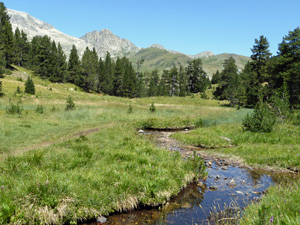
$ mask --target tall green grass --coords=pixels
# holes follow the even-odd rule
[[[10,223],[19,224],[24,222],[31,223],[61,224],[67,222],[91,218],[117,211],[125,211],[134,208],[139,204],[151,204],[164,203],[172,196],[178,193],[182,187],[192,181],[199,171],[199,167],[205,168],[199,160],[192,160],[184,161],[178,153],[172,153],[166,150],[156,148],[153,144],[142,137],[132,127],[125,125],[116,125],[110,128],[102,129],[98,133],[73,139],[60,144],[56,144],[43,150],[36,150],[20,155],[8,157],[0,166],[0,185],[1,189],[0,202],[0,224]]]

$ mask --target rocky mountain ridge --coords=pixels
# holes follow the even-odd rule
[[[106,29],[104,29],[99,32],[97,31],[90,32],[86,34],[82,37],[80,39],[85,41],[90,44],[95,48],[97,52],[100,57],[105,57],[107,50],[114,57],[119,56],[121,57],[130,53],[135,53],[139,51],[140,49],[127,39],[122,39],[119,37],[113,34],[110,30]]]
[[[63,33],[51,25],[34,17],[27,13],[10,9],[7,9],[9,15],[13,30],[14,30],[18,27],[25,32],[30,40],[37,35],[46,35],[56,42],[61,44],[66,54],[68,55],[74,43],[81,57],[86,47],[89,47],[91,50],[94,46],[100,57],[105,57],[107,50],[111,55],[113,57],[121,56],[119,57],[125,56],[131,53],[137,53],[141,48],[134,45],[133,43],[126,39],[122,39],[107,29],[104,29],[100,31],[95,31],[89,32],[80,38],[73,37]],[[203,52],[196,55],[186,55],[192,59],[196,58],[200,58],[210,56],[214,53],[206,51],[208,52]],[[148,47],[151,48],[157,48],[166,50],[171,53],[178,54],[185,54],[180,52],[166,49],[162,46],[158,44],[154,44]]]
[[[161,44],[155,44],[151,45],[147,48],[142,48],[138,47],[128,40],[120,38],[109,30],[105,29],[98,31],[89,32],[80,38],[73,37],[63,33],[51,25],[36,18],[27,13],[9,9],[7,9],[10,20],[14,31],[17,27],[25,32],[30,40],[37,35],[41,36],[46,35],[48,36],[57,43],[60,43],[67,56],[69,56],[73,43],[76,47],[81,58],[87,46],[92,50],[94,48],[100,57],[104,58],[107,52],[110,52],[112,58],[127,56],[132,62],[135,67],[137,61],[144,60],[143,66],[139,69],[143,71],[151,71],[156,69],[160,72],[165,69],[169,69],[173,66],[186,66],[191,59],[202,58],[204,70],[207,72],[210,78],[217,69],[222,70],[224,59],[233,55],[236,60],[238,68],[241,70],[249,59],[248,57],[231,54],[226,54],[214,55],[214,53],[207,51],[194,55],[189,55],[176,51],[165,49]]]

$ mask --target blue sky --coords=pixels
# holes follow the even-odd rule
[[[4,3],[7,8],[26,12],[39,19],[49,23],[59,30],[71,36],[80,37],[91,31],[107,28],[120,37],[128,39],[139,47],[147,47],[152,44],[157,43],[168,49],[182,52],[186,54],[195,54],[205,51],[211,51],[216,54],[227,53],[233,53],[250,56],[255,39],[262,35],[269,39],[271,53],[276,54],[279,44],[288,32],[300,26],[300,0],[294,0],[213,0],[207,1],[197,0],[85,0],[5,0]]]

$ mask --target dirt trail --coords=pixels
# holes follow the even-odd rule
[[[7,153],[0,155],[0,160],[3,160],[9,156],[12,156],[22,154],[29,151],[47,147],[51,145],[63,142],[71,139],[75,137],[78,137],[87,135],[95,133],[99,131],[101,129],[99,128],[92,128],[94,129],[90,129],[83,131],[79,132],[70,136],[67,136],[57,140],[49,142],[46,142],[40,143],[36,145],[30,146],[20,149]]]

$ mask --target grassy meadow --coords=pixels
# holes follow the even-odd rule
[[[224,108],[214,101],[204,100],[197,96],[182,98],[172,98],[158,97],[139,99],[127,99],[82,92],[73,85],[51,83],[33,76],[36,90],[36,95],[24,94],[24,85],[27,75],[32,75],[30,71],[16,67],[16,71],[2,79],[4,96],[0,100],[0,224],[20,224],[24,223],[35,224],[54,224],[73,223],[118,211],[126,211],[141,205],[155,205],[164,203],[197,177],[205,173],[203,163],[199,158],[184,160],[178,154],[157,148],[154,144],[138,133],[138,129],[149,127],[164,128],[172,128],[191,127],[201,118],[210,118],[212,114],[217,118],[229,115],[236,112],[234,109]],[[65,110],[68,96],[72,97],[76,107],[74,110]],[[21,113],[11,114],[6,112],[12,105],[20,107]],[[152,114],[149,109],[153,102],[157,110]],[[41,105],[43,109],[42,113],[36,111]],[[132,113],[128,113],[129,105],[132,105]],[[17,93],[18,85],[21,91]]]
[[[255,167],[300,170],[300,134],[299,121],[293,120],[278,124],[272,133],[255,133],[243,131],[241,122],[245,115],[253,111],[249,109],[238,110],[223,106],[227,103],[203,99],[196,95],[187,97],[157,97],[134,99],[121,98],[92,93],[85,93],[72,84],[56,84],[33,76],[36,90],[36,95],[24,94],[24,85],[27,75],[32,75],[30,71],[16,67],[16,71],[2,79],[4,96],[0,98],[0,224],[54,224],[73,223],[118,211],[122,212],[144,204],[153,205],[164,203],[172,196],[176,194],[196,177],[203,174],[204,166],[200,159],[183,160],[180,155],[158,148],[150,141],[138,133],[138,129],[153,128],[173,128],[196,127],[190,133],[177,133],[172,136],[184,144],[204,147],[206,152],[227,157],[237,156],[246,163]],[[268,224],[273,217],[274,224],[299,224],[299,196],[300,182],[295,182],[285,186],[272,187],[262,201],[247,207],[240,224]],[[11,103],[20,107],[22,113],[8,114],[7,110]],[[69,111],[65,110],[68,96],[72,97],[76,108]],[[149,109],[153,102],[157,111],[151,113]],[[43,113],[37,113],[36,108],[43,106]],[[129,105],[132,105],[132,112],[128,113]],[[18,85],[22,93],[16,93]],[[279,200],[283,194],[286,201]],[[211,96],[211,90],[206,93]]]

